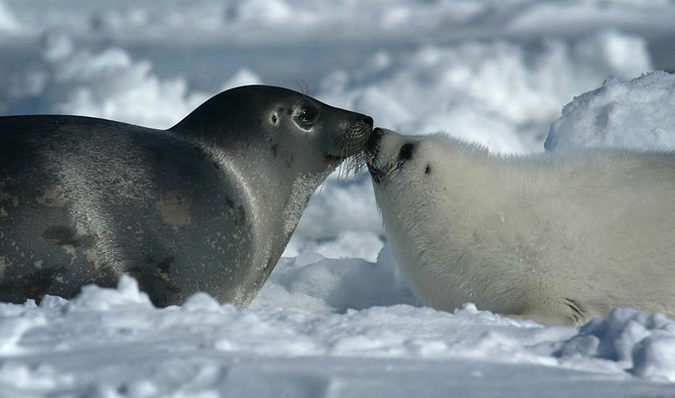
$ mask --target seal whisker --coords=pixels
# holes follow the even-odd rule
[[[340,157],[346,160],[339,165],[338,174],[338,178],[348,181],[353,178],[357,178],[366,170],[366,155],[363,150],[370,135],[371,129],[366,123],[360,122],[354,126],[342,135],[339,145],[341,149]]]

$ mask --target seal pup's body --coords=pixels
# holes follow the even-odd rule
[[[220,301],[245,306],[253,299],[279,259],[312,192],[343,159],[362,151],[373,126],[368,116],[334,108],[299,93],[277,87],[249,86],[228,90],[207,101],[174,127],[165,131],[94,118],[52,115],[0,117],[0,300],[14,302],[40,298],[45,294],[73,297],[87,282],[113,287],[123,273],[134,276],[156,305],[181,304],[190,293],[206,291]]]
[[[551,324],[578,325],[596,317],[605,317],[613,307],[624,306],[675,316],[675,153],[644,153],[621,150],[591,150],[575,154],[542,154],[530,157],[504,157],[489,155],[486,149],[443,136],[403,136],[376,128],[367,151],[377,202],[382,214],[384,226],[403,275],[422,302],[438,309],[451,311],[466,302],[473,302],[481,309]]]

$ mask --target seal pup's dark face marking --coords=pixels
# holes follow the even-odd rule
[[[423,184],[433,189],[432,179],[439,177],[436,172],[442,172],[447,168],[444,164],[450,159],[463,159],[469,154],[477,154],[481,157],[486,157],[488,153],[486,149],[474,144],[469,144],[457,141],[455,146],[448,149],[447,141],[449,137],[443,134],[435,134],[410,136],[402,135],[387,129],[375,128],[366,146],[364,153],[367,166],[374,183],[383,187],[395,179],[404,178],[417,184]]]
[[[385,183],[389,176],[396,172],[400,172],[405,168],[418,167],[421,165],[413,165],[416,154],[419,150],[419,138],[407,137],[396,134],[389,130],[380,128],[376,128],[368,142],[365,152],[367,166],[373,180],[377,184]],[[421,173],[427,175],[431,174],[431,164],[428,162],[423,165]]]

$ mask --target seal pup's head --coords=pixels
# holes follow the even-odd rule
[[[384,188],[394,180],[405,180],[405,186],[411,183],[430,185],[429,181],[441,175],[447,175],[449,170],[453,170],[453,178],[462,178],[461,174],[456,171],[464,165],[468,166],[472,159],[484,159],[488,157],[488,152],[486,148],[454,139],[444,134],[433,134],[418,136],[412,136],[402,135],[386,129],[376,128],[368,141],[365,151],[366,163],[376,188]]]
[[[487,150],[479,146],[466,143],[443,134],[412,136],[401,135],[389,130],[375,128],[365,150],[367,166],[372,178],[377,204],[382,216],[385,231],[393,250],[403,276],[408,282],[418,298],[426,305],[450,311],[474,297],[473,285],[466,281],[472,281],[481,268],[468,266],[470,258],[465,256],[465,248],[472,238],[472,225],[480,223],[494,196],[490,167]]]

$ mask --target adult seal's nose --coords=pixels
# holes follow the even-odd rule
[[[367,125],[372,129],[374,122],[371,116],[365,116],[362,118],[362,122]]]

